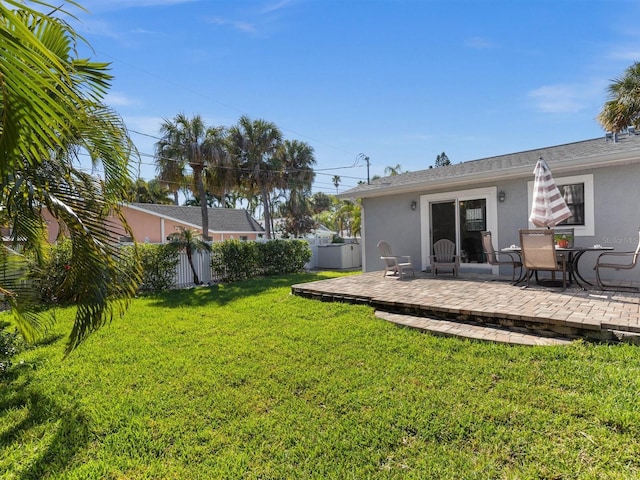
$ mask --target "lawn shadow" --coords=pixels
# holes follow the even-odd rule
[[[4,426],[0,433],[0,456],[9,457],[19,451],[18,461],[14,463],[13,475],[22,480],[33,480],[48,477],[55,477],[66,471],[72,458],[90,443],[88,420],[83,416],[79,405],[61,407],[56,398],[43,394],[32,382],[32,366],[17,366],[10,378],[0,383],[0,417]],[[13,422],[7,422],[8,416],[15,416],[17,410],[26,410],[26,415],[20,415],[20,419]],[[38,442],[37,446],[29,445],[25,448],[25,439],[30,442]]]
[[[153,305],[170,308],[189,306],[204,306],[212,304],[223,306],[233,301],[243,298],[258,295],[268,290],[289,287],[294,284],[326,279],[335,277],[329,272],[319,272],[293,274],[265,277],[235,282],[183,289],[173,290],[148,296],[153,299]]]

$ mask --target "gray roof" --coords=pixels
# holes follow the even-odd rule
[[[535,165],[539,158],[544,158],[554,174],[571,172],[617,164],[640,162],[640,135],[630,134],[618,135],[617,141],[606,137],[492,157],[386,177],[374,180],[369,185],[363,184],[337,195],[342,199],[376,197],[401,192],[417,191],[432,188],[445,188],[481,182],[532,176]]]
[[[209,231],[216,232],[264,232],[263,228],[246,210],[240,209],[216,208],[209,207],[208,211]],[[202,226],[202,217],[200,207],[135,203],[126,205],[135,209],[145,211],[157,216],[162,217],[201,228]]]

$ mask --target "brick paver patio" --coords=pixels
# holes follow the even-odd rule
[[[561,337],[613,341],[636,341],[640,336],[640,294],[627,291],[584,290],[577,288],[560,289],[537,286],[526,288],[515,286],[507,281],[496,281],[493,276],[463,274],[458,278],[443,275],[433,278],[430,274],[418,273],[416,278],[382,277],[382,272],[366,273],[296,285],[292,286],[292,293],[325,301],[340,301],[369,304],[377,310],[379,316],[395,323],[442,333],[463,329],[460,335],[476,338],[494,335],[497,341],[507,341],[516,334],[531,333],[549,338]],[[547,341],[523,337],[523,341],[510,343],[538,343]],[[424,323],[431,318],[431,324]]]

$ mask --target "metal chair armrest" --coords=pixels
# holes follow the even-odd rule
[[[494,254],[499,261],[498,257],[501,255],[504,256],[508,256],[512,262],[516,263],[520,262],[518,254],[510,252],[507,252],[495,251]]]
[[[598,255],[598,258],[605,256],[631,256],[636,255],[636,252],[603,252]]]

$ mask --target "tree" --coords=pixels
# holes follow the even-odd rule
[[[341,180],[341,177],[338,175],[334,175],[332,178],[333,183],[336,189],[336,194],[338,194],[338,188],[340,184]]]
[[[119,208],[133,172],[129,160],[135,150],[120,117],[103,104],[103,100],[112,79],[107,64],[75,57],[80,38],[67,22],[54,16],[55,12],[65,13],[55,7],[38,2],[38,9],[45,5],[48,14],[30,8],[18,1],[8,0],[0,3],[0,48],[2,52],[0,59],[0,172],[1,181],[0,202],[4,222],[12,230],[13,248],[0,247],[0,292],[8,303],[21,333],[27,340],[33,340],[47,328],[50,316],[38,311],[32,282],[23,282],[27,257],[16,249],[24,243],[24,252],[32,255],[36,265],[43,265],[46,226],[41,211],[46,209],[64,226],[72,245],[71,261],[64,286],[74,292],[71,300],[77,305],[74,323],[64,353],[69,353],[89,335],[117,315],[123,315],[130,299],[135,293],[140,277],[139,261],[132,269],[124,270],[114,232],[120,222],[129,230]],[[105,178],[97,179],[79,170],[78,155],[87,152],[94,166],[102,166]]]
[[[162,137],[156,144],[156,157],[160,178],[166,179],[170,178],[177,182],[184,184],[187,177],[185,170],[187,165],[191,170],[194,194],[198,199],[201,209],[203,238],[207,239],[209,234],[208,223],[208,209],[204,179],[204,170],[212,164],[213,151],[218,147],[220,133],[218,128],[207,128],[201,116],[195,115],[192,119],[182,114],[177,114],[172,121],[165,119],[161,125],[160,130]]]
[[[437,167],[439,167],[451,165],[451,163],[445,152],[442,152],[442,154],[437,155],[435,165]]]
[[[283,165],[282,188],[284,192],[289,192],[285,202],[286,219],[285,224],[287,232],[297,237],[312,231],[314,222],[311,216],[311,205],[309,200],[311,188],[316,175],[312,168],[316,162],[312,146],[297,140],[285,140],[278,154]]]
[[[173,200],[170,197],[170,192],[166,186],[157,179],[153,179],[148,182],[141,178],[138,178],[135,182],[131,183],[127,190],[127,200],[131,202],[157,204],[172,204]]]
[[[332,198],[328,195],[322,192],[318,192],[312,195],[311,201],[313,208],[314,214],[317,214],[330,208],[332,204]]]
[[[395,166],[387,166],[385,169],[385,175],[394,176],[399,174],[402,173],[402,168],[400,164],[396,164]]]
[[[210,251],[211,247],[196,231],[180,227],[179,231],[171,234],[169,237],[170,243],[175,246],[176,249],[185,251],[187,256],[188,262],[192,271],[194,284],[199,285],[202,283],[199,278],[193,262],[193,253],[200,251]]]
[[[282,134],[274,123],[259,119],[253,121],[247,116],[242,116],[239,120],[238,124],[230,128],[228,144],[229,150],[236,160],[239,176],[239,183],[248,191],[257,193],[261,196],[264,214],[266,238],[272,239],[270,194],[281,183],[282,167],[277,154],[282,142]]]
[[[232,189],[236,187],[239,181],[238,174],[233,156],[229,153],[227,138],[227,129],[223,127],[216,127],[210,129],[208,133],[207,146],[210,157],[210,164],[205,171],[205,178],[207,189],[219,203],[220,207],[224,208],[229,207],[233,208],[235,205],[235,197],[231,194]]]
[[[640,62],[636,62],[626,69],[622,77],[613,80],[611,85],[608,88],[608,99],[602,109],[597,119],[606,130],[616,133],[622,131],[631,125],[640,129]]]

